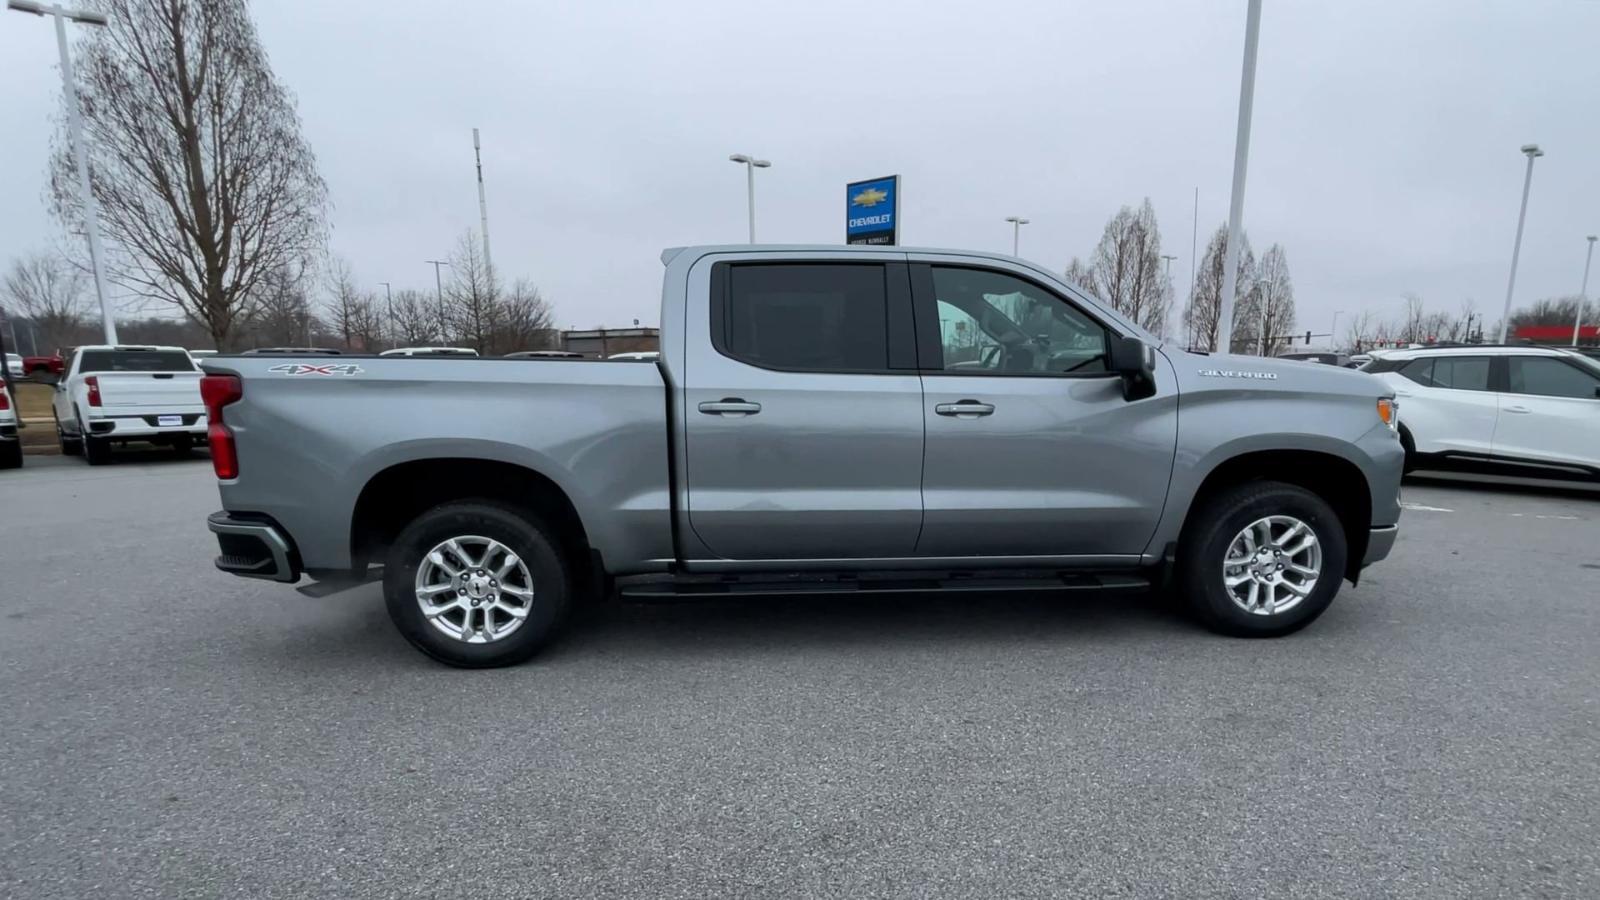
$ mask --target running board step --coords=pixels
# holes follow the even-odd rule
[[[1151,587],[1149,579],[1136,574],[1112,573],[1073,573],[1040,577],[994,576],[920,576],[912,574],[889,576],[799,576],[762,580],[732,576],[682,576],[665,580],[625,581],[619,585],[620,596],[629,599],[715,597],[730,596],[771,596],[801,594],[871,594],[957,592],[993,593],[1031,591],[1102,590],[1142,590]]]

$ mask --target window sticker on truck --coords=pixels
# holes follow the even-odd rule
[[[316,365],[302,364],[284,364],[271,367],[267,371],[273,373],[292,376],[309,375],[344,375],[349,376],[358,374],[364,371],[360,366],[352,364],[336,364]]]

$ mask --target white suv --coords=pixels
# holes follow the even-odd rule
[[[1453,462],[1501,464],[1556,477],[1586,476],[1600,478],[1600,362],[1561,348],[1528,346],[1459,346],[1391,351],[1363,368],[1393,386],[1398,399],[1401,439],[1407,451],[1407,468]]]

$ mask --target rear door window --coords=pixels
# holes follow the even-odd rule
[[[749,264],[729,266],[719,315],[713,321],[713,344],[725,355],[760,367],[794,371],[829,372],[875,372],[889,369],[888,295],[885,266],[878,264]]]
[[[114,372],[181,372],[196,371],[192,359],[183,351],[97,350],[85,350],[78,369],[79,373]]]
[[[1437,359],[1433,368],[1432,375],[1436,387],[1460,390],[1485,391],[1489,390],[1490,357],[1482,356],[1476,357],[1442,357]]]

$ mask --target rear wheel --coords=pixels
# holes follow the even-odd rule
[[[1399,429],[1399,436],[1405,453],[1403,467],[1403,473],[1408,474],[1414,471],[1418,466],[1420,461],[1413,436],[1402,424]]]
[[[0,440],[0,469],[20,468],[23,464],[23,454],[20,438],[15,440]]]
[[[63,455],[75,456],[83,453],[81,437],[69,436],[64,432],[58,415],[52,410],[59,447]]]
[[[399,535],[387,554],[384,577],[385,602],[392,621],[408,641],[435,660],[457,667],[478,668],[512,665],[529,659],[551,640],[564,620],[575,587],[573,575],[549,526],[523,511],[485,501],[458,501],[438,506],[414,519]]]
[[[87,463],[92,466],[104,465],[111,463],[111,444],[109,439],[96,437],[89,433],[80,419],[78,423],[83,449],[83,455]]]
[[[1293,633],[1324,613],[1338,591],[1348,558],[1345,528],[1325,500],[1302,487],[1278,482],[1254,482],[1230,487],[1211,497],[1196,513],[1197,518],[1185,532],[1179,552],[1180,577],[1190,610],[1208,627],[1223,634],[1251,637],[1273,637]]]

